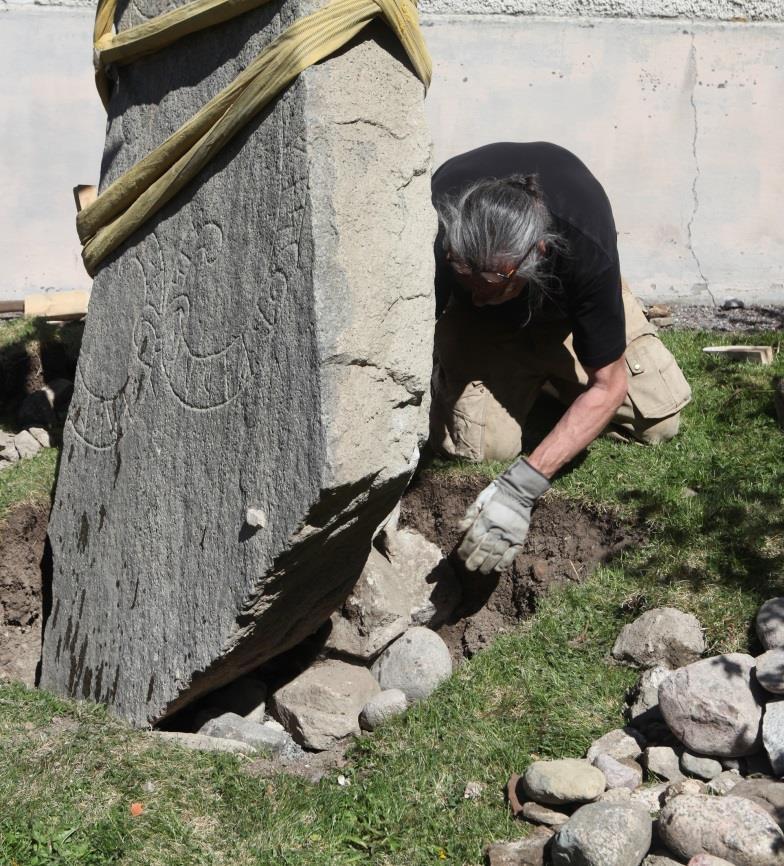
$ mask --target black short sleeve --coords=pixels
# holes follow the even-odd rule
[[[626,346],[625,323],[620,274],[617,266],[613,265],[594,277],[586,280],[570,295],[570,317],[572,325],[575,354],[584,367],[599,368],[615,361],[622,356]]]

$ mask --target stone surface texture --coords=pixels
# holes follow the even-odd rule
[[[739,781],[732,789],[732,796],[741,797],[751,800],[766,810],[783,829],[784,827],[784,783],[764,778],[752,778]]]
[[[438,685],[452,674],[452,662],[448,648],[442,638],[434,632],[424,627],[417,626],[409,629],[380,655],[372,667],[372,672],[383,690],[398,689],[404,692],[409,703],[428,697]]]
[[[166,742],[171,742],[184,748],[201,751],[215,751],[246,754],[255,754],[258,750],[255,746],[243,741],[223,737],[211,736],[199,733],[193,733],[174,731],[163,731],[153,730],[148,733],[148,737]]]
[[[646,668],[657,666],[676,668],[697,660],[705,650],[704,639],[699,621],[693,615],[684,613],[674,608],[657,608],[645,612],[633,622],[623,628],[612,650],[612,655],[617,659]]]
[[[736,757],[752,754],[760,749],[760,725],[762,714],[763,691],[753,677],[755,662],[752,656],[732,652],[699,661],[675,671],[659,688],[660,708],[667,724],[674,734],[687,748],[700,754],[716,757]]]
[[[199,729],[198,734],[211,737],[230,739],[246,743],[255,749],[276,754],[282,751],[290,738],[284,730],[277,730],[245,718],[233,712],[227,712],[206,721]]]
[[[533,801],[530,801],[523,804],[520,814],[525,820],[538,824],[549,826],[557,829],[564,825],[569,819],[569,815],[565,813],[554,810]]]
[[[658,813],[663,805],[668,783],[664,782],[646,786],[637,789],[631,793],[630,798],[632,802],[637,803],[644,807],[649,813],[654,814]]]
[[[766,691],[776,695],[784,694],[784,648],[770,649],[756,659],[756,668],[755,672],[757,680]]]
[[[686,794],[696,795],[705,794],[707,790],[706,784],[702,780],[685,778],[678,781],[672,782],[668,785],[663,797],[664,802],[666,803],[678,796]]]
[[[442,624],[460,600],[460,587],[455,573],[439,548],[415,531],[404,529],[387,534],[387,556],[373,547],[359,580],[341,609],[333,614],[331,621],[332,628],[326,643],[326,649],[367,661],[371,660],[412,625],[435,626]]]
[[[645,747],[645,740],[639,732],[630,728],[611,730],[593,742],[587,751],[586,758],[592,764],[600,754],[605,754],[618,760],[625,758],[637,759]]]
[[[644,859],[642,866],[683,866],[669,857],[657,855],[650,855]]]
[[[683,774],[680,769],[680,765],[678,756],[672,748],[665,746],[654,746],[646,749],[644,755],[644,761],[647,771],[661,779],[669,781],[676,781],[683,778]]]
[[[607,788],[626,788],[631,791],[636,789],[642,784],[643,772],[641,766],[635,761],[630,758],[625,758],[618,760],[607,754],[600,754],[593,762],[594,766],[601,770],[605,776]]]
[[[638,866],[650,849],[652,834],[652,820],[645,810],[633,804],[599,802],[583,806],[574,813],[567,824],[557,833],[553,842],[552,857],[553,866]]]
[[[762,727],[762,736],[764,747],[769,759],[774,773],[779,777],[784,776],[784,698],[767,702]]]
[[[488,866],[543,866],[546,862],[546,852],[549,848],[553,837],[553,831],[544,827],[538,827],[525,838],[514,842],[494,843],[486,846],[484,850],[485,862]]]
[[[310,68],[213,160],[204,172],[103,264],[95,280],[67,425],[49,533],[53,555],[52,614],[46,625],[41,685],[61,695],[104,702],[137,726],[161,718],[295,644],[315,630],[345,600],[362,571],[374,532],[403,492],[426,429],[433,325],[432,295],[435,215],[429,200],[430,142],[423,109],[423,89],[389,28],[374,22],[346,50]],[[110,102],[101,189],[137,162],[236,76],[283,28],[320,5],[313,0],[278,0],[117,70],[119,82]],[[118,18],[119,32],[169,7],[165,0],[145,0],[144,15],[130,2]],[[268,526],[253,533],[243,521],[249,507],[265,511]]]
[[[685,750],[680,757],[680,766],[682,771],[686,774],[707,781],[711,780],[721,774],[723,768],[721,763],[713,759],[692,754]]]
[[[755,621],[757,634],[765,649],[772,649],[784,647],[784,597],[778,597],[767,600],[760,608]]]
[[[751,801],[730,795],[724,797],[683,795],[674,799],[664,807],[659,817],[658,831],[667,848],[684,860],[703,852],[727,859],[736,866],[777,866],[784,863],[784,836],[776,823],[766,811]]]
[[[13,443],[21,459],[33,457],[41,450],[41,443],[27,430],[23,430],[14,436]]]
[[[658,690],[660,685],[673,671],[663,666],[656,666],[642,672],[628,709],[628,716],[630,723],[644,731],[650,725],[661,721],[661,714],[659,708]]]
[[[399,689],[390,689],[381,692],[370,699],[362,709],[359,718],[360,726],[366,730],[372,731],[389,719],[404,712],[407,708],[407,699],[405,693]]]
[[[707,783],[708,792],[714,795],[723,795],[729,793],[741,780],[740,774],[736,771],[725,770]]]
[[[527,796],[538,803],[546,805],[560,805],[590,802],[597,799],[605,789],[606,783],[604,774],[584,760],[566,758],[557,760],[533,762],[523,774],[522,785]]]
[[[698,854],[691,858],[686,866],[735,866],[735,864],[731,863],[725,859],[702,853],[703,854]]]
[[[325,660],[314,664],[298,676],[276,691],[271,700],[271,711],[281,722],[297,743],[309,749],[322,750],[329,748],[337,740],[352,734],[359,734],[359,715],[363,708],[380,690],[377,682],[366,668],[336,660]]]

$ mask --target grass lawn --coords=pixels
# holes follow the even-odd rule
[[[784,368],[780,355],[772,368],[717,361],[702,354],[700,347],[723,340],[715,334],[665,333],[696,394],[676,440],[655,449],[598,440],[586,458],[556,482],[554,495],[591,501],[644,522],[650,541],[599,570],[585,584],[559,588],[547,596],[532,619],[471,660],[431,698],[354,746],[348,786],[338,786],[336,772],[314,785],[298,779],[254,775],[251,758],[200,754],[149,742],[93,705],[63,701],[16,685],[0,686],[0,866],[66,864],[283,864],[315,866],[331,864],[480,864],[483,843],[522,836],[526,826],[510,819],[501,790],[509,774],[520,771],[535,757],[580,756],[594,737],[622,723],[623,696],[636,674],[608,662],[608,652],[622,624],[648,608],[666,603],[695,613],[704,625],[710,651],[757,650],[751,624],[758,604],[784,588],[784,509],[782,502],[784,435],[774,420],[771,379]],[[23,493],[22,466],[0,474],[0,507]],[[462,799],[468,781],[483,781],[487,786],[479,801]],[[32,477],[50,479],[54,461],[45,453]],[[777,333],[741,337],[744,342],[777,344]],[[139,817],[129,814],[133,801],[145,805]]]

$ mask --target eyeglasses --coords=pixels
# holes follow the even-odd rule
[[[456,260],[453,256],[451,250],[447,251],[446,257],[450,264],[457,274],[464,276],[477,276],[483,281],[492,285],[501,285],[511,280],[514,276],[522,264],[527,258],[536,246],[539,241],[534,241],[523,256],[512,269],[506,272],[482,271],[475,265],[469,261]]]

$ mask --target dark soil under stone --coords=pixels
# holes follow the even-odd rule
[[[461,536],[458,525],[467,508],[491,479],[480,475],[457,475],[449,472],[425,471],[414,480],[402,502],[401,524],[417,530],[449,556],[459,576],[463,590],[463,602],[450,621],[437,630],[449,647],[455,663],[491,644],[493,638],[533,614],[538,597],[552,585],[584,580],[598,564],[606,561],[640,539],[640,532],[608,512],[594,512],[585,507],[550,494],[535,507],[526,545],[511,569],[497,576],[466,572],[454,552]]]
[[[47,503],[24,503],[12,509],[0,523],[0,679],[5,677],[33,685],[40,653],[41,637],[41,590],[42,578],[41,565],[44,553],[49,508]]]

